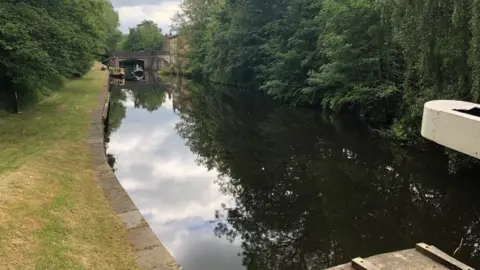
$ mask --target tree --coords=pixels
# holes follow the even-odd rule
[[[372,128],[396,139],[411,143],[421,142],[419,134],[423,104],[431,99],[457,99],[476,102],[480,99],[480,41],[480,5],[478,0],[427,1],[389,0],[382,1],[374,0],[210,0],[206,1],[186,0],[182,6],[182,12],[176,16],[176,29],[186,38],[189,45],[189,59],[187,69],[192,70],[194,75],[206,77],[212,81],[259,89],[294,106],[314,106],[344,114],[353,114],[366,120]],[[452,157],[452,165],[464,163],[456,161],[467,159]]]
[[[163,50],[164,38],[162,34],[162,30],[152,21],[145,20],[133,28],[130,28],[129,33],[125,40],[123,44],[123,49],[127,51],[144,51],[157,52]]]
[[[324,22],[323,32],[319,37],[319,46],[324,56],[324,62],[309,74],[308,82],[309,86],[304,91],[315,95],[320,99],[323,106],[336,111],[340,111],[346,107],[360,112],[370,123],[379,124],[391,124],[399,109],[403,78],[403,61],[398,47],[390,43],[392,39],[391,28],[381,20],[381,14],[372,0],[350,1],[324,0],[320,16]]]
[[[16,91],[22,103],[33,102],[38,94],[48,88],[57,86],[61,81],[62,76],[68,78],[81,76],[90,69],[93,61],[109,51],[107,40],[116,35],[115,30],[118,25],[118,18],[109,1],[84,0],[75,2],[60,0],[38,1],[19,1],[8,0],[0,2],[0,22],[2,26],[0,30],[0,65],[1,79],[0,96],[7,96]]]
[[[186,39],[189,45],[188,52],[189,64],[188,69],[194,74],[199,74],[205,71],[203,66],[209,50],[213,48],[212,40],[213,36],[219,29],[219,14],[224,4],[224,1],[218,0],[209,0],[205,1],[201,0],[185,0],[181,6],[181,12],[176,14],[174,18],[174,23],[173,27],[180,35]],[[218,59],[224,59],[226,52],[223,48],[216,57]]]
[[[117,12],[113,8],[111,2],[107,0],[103,0],[105,12],[105,15],[101,17],[104,19],[104,24],[106,25],[105,34],[105,41],[107,49],[107,53],[109,54],[114,51],[118,49],[123,36],[122,32],[118,29],[119,25],[119,17]]]

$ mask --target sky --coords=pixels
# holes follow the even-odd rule
[[[126,114],[119,129],[111,135],[107,151],[116,157],[116,174],[121,184],[129,194],[150,225],[161,241],[185,270],[242,270],[241,259],[238,255],[241,251],[240,240],[230,243],[226,238],[219,238],[214,235],[214,225],[209,222],[215,220],[215,211],[221,209],[222,202],[230,206],[233,198],[222,193],[215,181],[218,175],[216,170],[210,171],[196,162],[197,156],[190,151],[185,142],[176,132],[175,125],[180,121],[180,117],[173,113],[172,99],[167,99],[160,109],[150,113],[143,109],[134,108],[133,97],[128,93],[128,100],[123,104],[127,107]]]
[[[170,30],[171,20],[175,13],[180,10],[180,5],[183,0],[111,0],[112,3],[115,9],[119,14],[120,20],[120,30],[125,33],[128,33],[129,28],[136,26],[139,23],[144,20],[151,20],[158,24],[163,33],[169,33]]]

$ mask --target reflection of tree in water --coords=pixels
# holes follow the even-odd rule
[[[116,131],[121,126],[122,122],[126,115],[126,108],[124,104],[127,98],[126,93],[122,90],[118,88],[113,88],[112,86],[110,93],[110,98],[108,120],[108,125],[105,134],[105,142],[107,146],[110,141],[110,135]],[[115,165],[116,159],[112,153],[106,153],[107,161],[111,168],[115,171]]]
[[[429,154],[404,149],[369,136],[356,123],[336,121],[327,116],[307,110],[278,107],[260,96],[221,89],[196,89],[201,86],[189,85],[192,89],[188,108],[182,111],[182,121],[177,127],[179,134],[186,139],[191,150],[199,155],[199,162],[210,168],[215,168],[220,172],[219,182],[223,192],[235,197],[235,206],[224,206],[217,214],[216,234],[231,239],[241,237],[244,251],[243,260],[248,269],[322,269],[328,266],[343,263],[356,256],[365,256],[412,247],[419,241],[433,244],[451,254],[463,237],[463,245],[457,257],[474,267],[479,265],[479,203],[471,180],[447,175],[446,162],[435,149]]]
[[[118,88],[113,88],[110,92],[109,116],[109,131],[112,132],[116,131],[120,127],[122,122],[126,115],[126,109],[124,103],[127,99],[125,92]]]
[[[120,127],[122,121],[125,116],[126,109],[124,103],[127,99],[127,93],[129,93],[134,104],[134,107],[144,109],[150,112],[158,110],[166,100],[166,92],[164,88],[155,87],[155,89],[137,89],[131,86],[131,89],[119,88],[111,88],[111,104],[110,113],[113,118],[113,123],[111,123],[112,128],[115,130]]]
[[[110,93],[109,117],[108,122],[108,127],[105,136],[105,143],[108,143],[110,139],[110,135],[116,131],[121,125],[123,120],[126,116],[126,108],[124,104],[127,100],[127,93],[129,93],[130,97],[133,101],[135,108],[141,108],[151,112],[158,110],[165,101],[166,96],[165,91],[154,89],[124,89],[116,87],[112,87]],[[116,158],[111,154],[107,154],[107,160],[110,166],[114,169]]]
[[[115,171],[116,171],[115,165],[116,161],[116,159],[114,155],[112,154],[108,154],[106,155],[107,159],[107,162],[114,172]]]
[[[140,108],[145,109],[150,112],[158,110],[166,100],[166,90],[150,89],[133,89],[129,91],[131,91],[133,98],[135,108]]]

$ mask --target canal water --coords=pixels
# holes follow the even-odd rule
[[[112,87],[111,96],[109,138],[107,152],[116,175],[161,240],[185,270],[263,269],[320,269],[347,262],[354,257],[371,255],[414,247],[415,243],[424,242],[434,245],[451,255],[456,250],[455,257],[475,268],[480,268],[480,188],[477,175],[452,176],[448,174],[447,163],[440,150],[433,147],[414,149],[390,142],[371,134],[363,124],[352,119],[343,119],[314,110],[283,106],[256,92],[175,79],[170,84],[148,89],[138,83]]]

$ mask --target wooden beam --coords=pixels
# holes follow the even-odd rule
[[[424,243],[418,243],[415,248],[418,252],[439,263],[443,265],[449,269],[462,270],[474,270],[474,269],[451,257],[434,246],[428,245]]]
[[[352,258],[351,264],[353,269],[360,270],[374,270],[381,269],[379,268],[368,261],[360,257],[358,257],[353,259]]]

